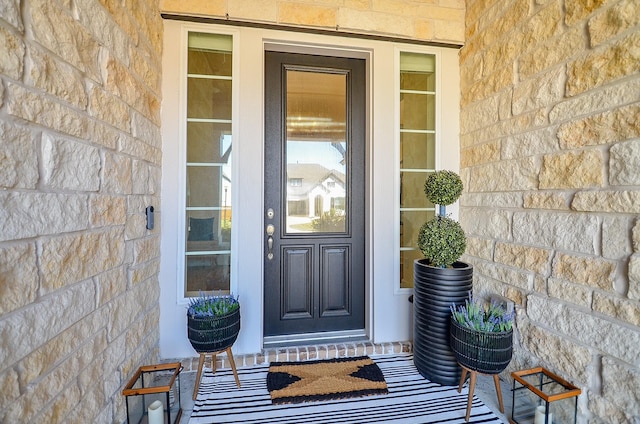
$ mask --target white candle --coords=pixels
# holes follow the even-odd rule
[[[545,407],[546,406],[542,405],[536,408],[535,415],[535,419],[534,423],[537,424],[545,424]],[[550,413],[549,412],[548,421],[546,424],[552,424],[552,416],[554,416]]]
[[[164,415],[163,417],[164,410],[163,403],[159,400],[155,400],[148,408],[148,424],[164,424]]]

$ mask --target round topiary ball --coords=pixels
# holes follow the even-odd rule
[[[426,180],[424,186],[424,190],[428,200],[434,204],[446,206],[455,202],[460,196],[463,190],[463,184],[458,174],[454,172],[446,170],[441,170],[429,175]]]
[[[466,249],[466,239],[464,231],[458,222],[447,217],[437,216],[426,223],[420,228],[418,238],[418,247],[422,252],[426,259],[430,260],[431,265],[443,268],[450,266],[460,258]]]

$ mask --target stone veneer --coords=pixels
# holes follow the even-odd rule
[[[3,0],[0,5],[0,423],[121,423],[126,419],[122,388],[140,365],[158,361],[159,324],[159,230],[146,230],[145,207],[152,204],[159,211],[161,151],[160,127],[162,24],[156,0],[121,1],[103,0]]]
[[[464,43],[464,19],[465,9],[464,0],[434,0],[426,1],[404,0],[218,0],[160,0],[160,8],[163,13],[192,15],[235,20],[249,22],[324,29],[357,33],[363,33],[457,44]]]
[[[508,371],[542,365],[580,387],[579,423],[638,423],[640,414],[640,2],[633,0],[467,0],[466,43],[461,52],[461,172],[466,190],[461,200],[461,221],[470,236],[466,259],[475,266],[475,290],[481,294],[498,293],[516,302],[518,334],[515,356]]]

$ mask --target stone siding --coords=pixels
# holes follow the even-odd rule
[[[586,1],[580,0],[466,0],[466,43],[461,52],[461,174],[467,186],[461,200],[460,219],[469,236],[469,246],[464,258],[475,266],[474,290],[479,294],[498,293],[515,301],[517,310],[516,351],[508,371],[542,365],[582,388],[579,404],[578,423],[637,423],[640,416],[640,196],[640,3],[633,0]]]
[[[213,0],[209,1],[193,0],[160,0],[160,8],[163,13],[211,17],[247,22],[312,28],[347,32],[380,35],[461,45],[464,41],[464,23],[465,7],[464,0],[436,0],[424,1],[402,0],[244,0]]]
[[[145,207],[152,204],[160,212],[160,94],[162,24],[156,0],[129,2],[86,0],[9,0],[0,5],[0,423],[122,423],[126,418],[122,389],[139,366],[159,361],[159,230],[146,230]]]

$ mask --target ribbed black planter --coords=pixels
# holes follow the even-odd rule
[[[513,346],[512,338],[513,330],[501,332],[489,332],[473,330],[465,327],[461,325],[452,318],[451,321],[451,347],[457,360],[460,364],[473,371],[477,371],[484,374],[497,374],[503,371],[508,365],[512,358]]]
[[[473,266],[460,262],[455,262],[451,268],[438,268],[428,265],[426,258],[414,261],[414,337],[413,344],[414,364],[421,375],[431,381],[442,385],[453,386],[458,385],[461,373],[461,369],[450,346],[450,322],[451,311],[449,307],[453,304],[460,305],[464,303],[472,289]]]
[[[237,339],[240,328],[240,307],[234,311],[226,315],[206,317],[194,317],[187,315],[188,321],[188,339],[195,350],[199,353],[208,353],[220,351],[232,346]]]

